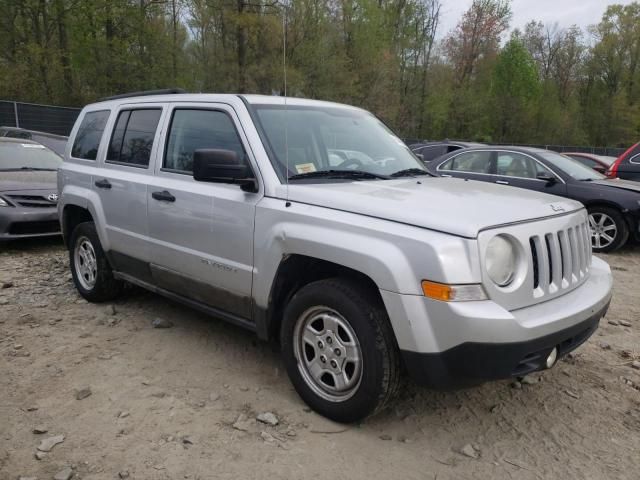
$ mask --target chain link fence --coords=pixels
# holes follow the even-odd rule
[[[77,108],[65,107],[8,101],[0,100],[0,126],[16,127],[67,136],[69,135],[76,119],[82,109]]]

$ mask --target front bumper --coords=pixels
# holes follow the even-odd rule
[[[417,383],[435,388],[448,389],[465,387],[488,381],[520,376],[546,368],[545,363],[553,348],[557,348],[559,358],[561,358],[581,345],[596,331],[600,319],[605,315],[609,305],[608,304],[588,319],[567,329],[533,340],[501,344],[489,343],[465,343],[441,353],[419,353],[406,351],[402,352],[405,364],[409,374]]]
[[[450,303],[437,301],[418,296],[404,295],[381,291],[409,374],[419,383],[438,388],[451,388],[480,383],[484,381],[522,375],[543,368],[544,362],[553,347],[557,347],[561,357],[576,348],[589,338],[606,312],[611,298],[612,278],[608,264],[594,256],[589,278],[575,290],[551,300],[518,310],[508,311],[491,301]]]
[[[55,236],[61,233],[57,210],[54,206],[47,208],[9,207],[0,207],[0,240],[8,240],[32,237]]]

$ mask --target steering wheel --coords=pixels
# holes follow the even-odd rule
[[[363,162],[360,160],[356,158],[349,158],[340,164],[339,167],[343,168],[345,169],[354,167],[358,168],[363,166]]]

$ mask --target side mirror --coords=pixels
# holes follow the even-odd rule
[[[545,181],[548,185],[551,185],[556,183],[557,179],[556,177],[549,174],[543,173],[539,174],[535,177],[539,180]]]
[[[211,149],[199,149],[194,151],[193,164],[193,176],[195,180],[206,182],[235,184],[240,185],[242,190],[254,193],[258,191],[258,185],[249,166],[241,160],[237,153],[231,150]]]
[[[414,154],[418,159],[424,163],[425,162],[423,154],[419,153],[414,153]]]

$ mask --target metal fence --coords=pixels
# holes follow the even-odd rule
[[[18,127],[33,130],[68,136],[81,109],[77,108],[65,107],[8,101],[0,100],[0,126]]]
[[[596,155],[615,157],[617,158],[627,150],[626,148],[606,147],[573,146],[551,145],[517,144],[519,145],[508,144],[511,146],[517,146],[537,148],[554,151],[560,153],[567,152],[584,153],[588,153]],[[505,144],[497,144],[500,145],[507,145]]]
[[[501,143],[496,143],[491,145],[506,146],[515,146],[535,148],[545,149],[561,153],[565,152],[586,153],[597,155],[616,157],[616,158],[623,154],[628,148],[608,147],[574,146],[558,145],[526,144],[515,144],[511,143],[507,144]],[[403,140],[408,145],[426,142],[429,140],[424,140],[409,138]]]

